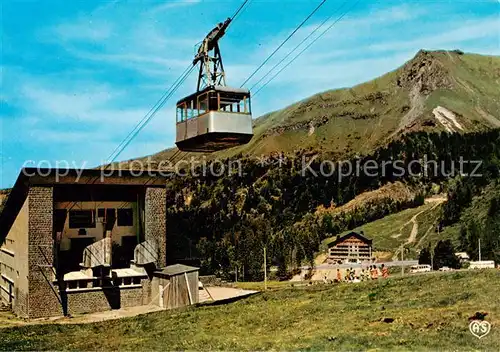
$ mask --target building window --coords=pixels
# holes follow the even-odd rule
[[[117,225],[120,226],[133,226],[133,210],[131,209],[118,209],[117,212]]]
[[[98,211],[98,218],[105,218],[105,210],[107,210],[103,208],[99,208]]]
[[[111,230],[113,227],[115,223],[116,217],[116,213],[114,208],[100,208],[98,209],[97,210],[97,215],[98,221],[102,222],[106,224],[106,230]]]
[[[95,210],[73,210],[69,212],[69,229],[82,228],[95,228]]]
[[[54,212],[54,230],[57,232],[62,232],[64,229],[64,225],[66,220],[67,214],[67,210],[65,209],[55,209]]]

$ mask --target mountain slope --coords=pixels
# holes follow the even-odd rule
[[[498,81],[500,77],[500,57],[463,53],[459,51],[426,51],[420,50],[414,58],[399,68],[371,81],[349,88],[332,90],[318,94],[278,111],[267,114],[254,121],[254,137],[249,144],[212,154],[211,157],[225,158],[240,154],[259,155],[280,152],[290,153],[299,150],[311,150],[335,156],[345,156],[360,153],[365,154],[406,132],[429,131],[468,132],[500,127],[500,97],[498,93]],[[176,149],[168,149],[151,157],[157,161],[168,159]]]
[[[273,151],[291,152],[297,149],[313,149],[344,154],[352,152],[357,153],[367,153],[401,132],[421,130],[448,130],[446,121],[441,122],[443,113],[433,112],[436,108],[441,107],[455,114],[455,121],[451,121],[453,131],[475,131],[486,128],[500,127],[500,97],[497,90],[500,76],[500,58],[496,57],[445,51],[435,52],[420,51],[414,58],[398,69],[374,80],[348,89],[342,89],[324,92],[279,111],[263,116],[255,121],[255,137],[249,145],[238,148],[232,152],[245,152],[259,155]]]
[[[422,52],[400,68],[370,82],[351,88],[322,93],[255,121],[255,138],[247,145],[214,154],[210,158],[244,155],[239,160],[239,172],[215,175],[224,167],[218,163],[208,163],[208,167],[216,166],[213,173],[200,166],[195,174],[173,175],[168,181],[167,208],[168,258],[172,263],[180,262],[201,267],[202,273],[216,273],[229,278],[235,267],[248,280],[261,280],[262,254],[265,247],[271,264],[277,266],[280,277],[285,277],[298,266],[312,262],[322,240],[423,203],[424,197],[444,191],[448,193],[448,202],[428,208],[408,211],[396,229],[399,233],[385,232],[379,234],[378,250],[394,256],[400,243],[408,243],[414,250],[437,238],[433,231],[438,220],[442,220],[448,238],[457,238],[449,225],[456,223],[472,196],[499,177],[500,143],[500,129],[496,128],[500,106],[496,82],[500,72],[500,58],[452,52]],[[482,178],[470,177],[465,181],[449,179],[459,172],[454,168],[464,155],[470,160],[482,160]],[[326,158],[343,158],[347,165],[362,165],[345,177],[346,168],[334,167],[328,175],[309,171],[320,171]],[[434,172],[415,172],[414,162],[426,158],[447,163],[435,164]],[[288,155],[274,155],[256,161],[255,155],[282,150]],[[322,153],[304,169],[304,156]],[[165,160],[175,149],[155,155],[153,161]],[[368,161],[376,162],[378,172],[368,172]],[[463,174],[472,173],[474,164],[464,164]],[[397,160],[403,172],[398,176],[396,166],[385,162]],[[178,153],[176,159],[190,159],[190,155]],[[498,248],[492,240],[491,253]],[[436,219],[442,209],[443,219]],[[446,235],[440,230],[439,237]]]
[[[338,235],[342,236],[351,231],[363,231],[365,235],[374,240],[374,245],[375,255],[380,259],[389,260],[398,255],[400,246],[404,244],[411,251],[405,255],[411,259],[417,258],[417,251],[431,243],[435,245],[439,239],[451,239],[458,245],[458,239],[453,237],[449,238],[437,233],[436,226],[439,220],[441,212],[441,207],[446,198],[428,198],[425,203],[419,207],[407,209],[384,217],[380,219],[367,223],[352,230],[346,231]],[[332,236],[324,240],[320,249],[322,251],[327,251],[327,244],[335,240],[336,236]]]

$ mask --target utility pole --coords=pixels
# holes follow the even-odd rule
[[[404,243],[401,247],[401,262],[402,260],[401,267],[401,276],[404,276]]]
[[[267,289],[267,270],[266,253],[266,246],[264,246],[264,285],[266,291]]]
[[[479,255],[479,261],[481,261],[481,241],[482,240],[478,239],[478,243]]]
[[[434,268],[433,263],[433,253],[432,246],[430,251],[431,261],[431,270],[435,270],[432,268]]]

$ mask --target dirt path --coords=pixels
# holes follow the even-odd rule
[[[447,197],[443,196],[438,196],[434,197],[427,198],[423,201],[426,203],[432,203],[436,202],[439,203],[439,204],[444,202],[447,201]]]
[[[415,242],[417,234],[418,234],[418,223],[416,220],[416,219],[418,216],[419,215],[425,211],[421,211],[412,217],[410,221],[413,225],[409,238],[407,240],[406,244],[410,244],[414,242]]]
[[[397,235],[391,236],[394,238],[400,237],[402,235],[402,231],[407,225],[412,224],[412,229],[408,238],[404,245],[412,244],[416,241],[418,233],[419,226],[417,220],[418,216],[427,211],[431,211],[448,199],[445,197],[435,197],[431,198],[426,198],[424,202],[428,204],[431,203],[435,203],[431,208],[422,210],[416,214],[407,222],[401,226]],[[393,260],[397,260],[400,253],[399,247],[394,253]],[[425,235],[430,231],[428,230]]]
[[[444,198],[430,198],[425,202],[430,202],[435,203],[430,209],[421,211],[412,217],[409,222],[413,222],[413,227],[411,231],[410,235],[406,243],[406,244],[410,244],[415,242],[416,241],[416,237],[418,233],[418,226],[417,217],[421,214],[427,211],[431,211],[441,204],[446,201],[446,198],[442,197]]]
[[[164,310],[163,309],[153,305],[138,306],[136,307],[123,308],[116,310],[85,314],[72,317],[61,317],[45,318],[29,320],[24,320],[16,317],[11,313],[6,312],[0,315],[0,328],[9,327],[28,325],[51,324],[76,324],[91,323],[136,316]]]

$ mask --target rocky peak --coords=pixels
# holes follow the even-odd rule
[[[401,87],[416,91],[424,95],[428,95],[433,91],[439,88],[451,88],[451,80],[447,69],[440,60],[436,54],[436,52],[420,50],[413,59],[407,62],[400,71],[401,72],[397,80],[397,85]]]

